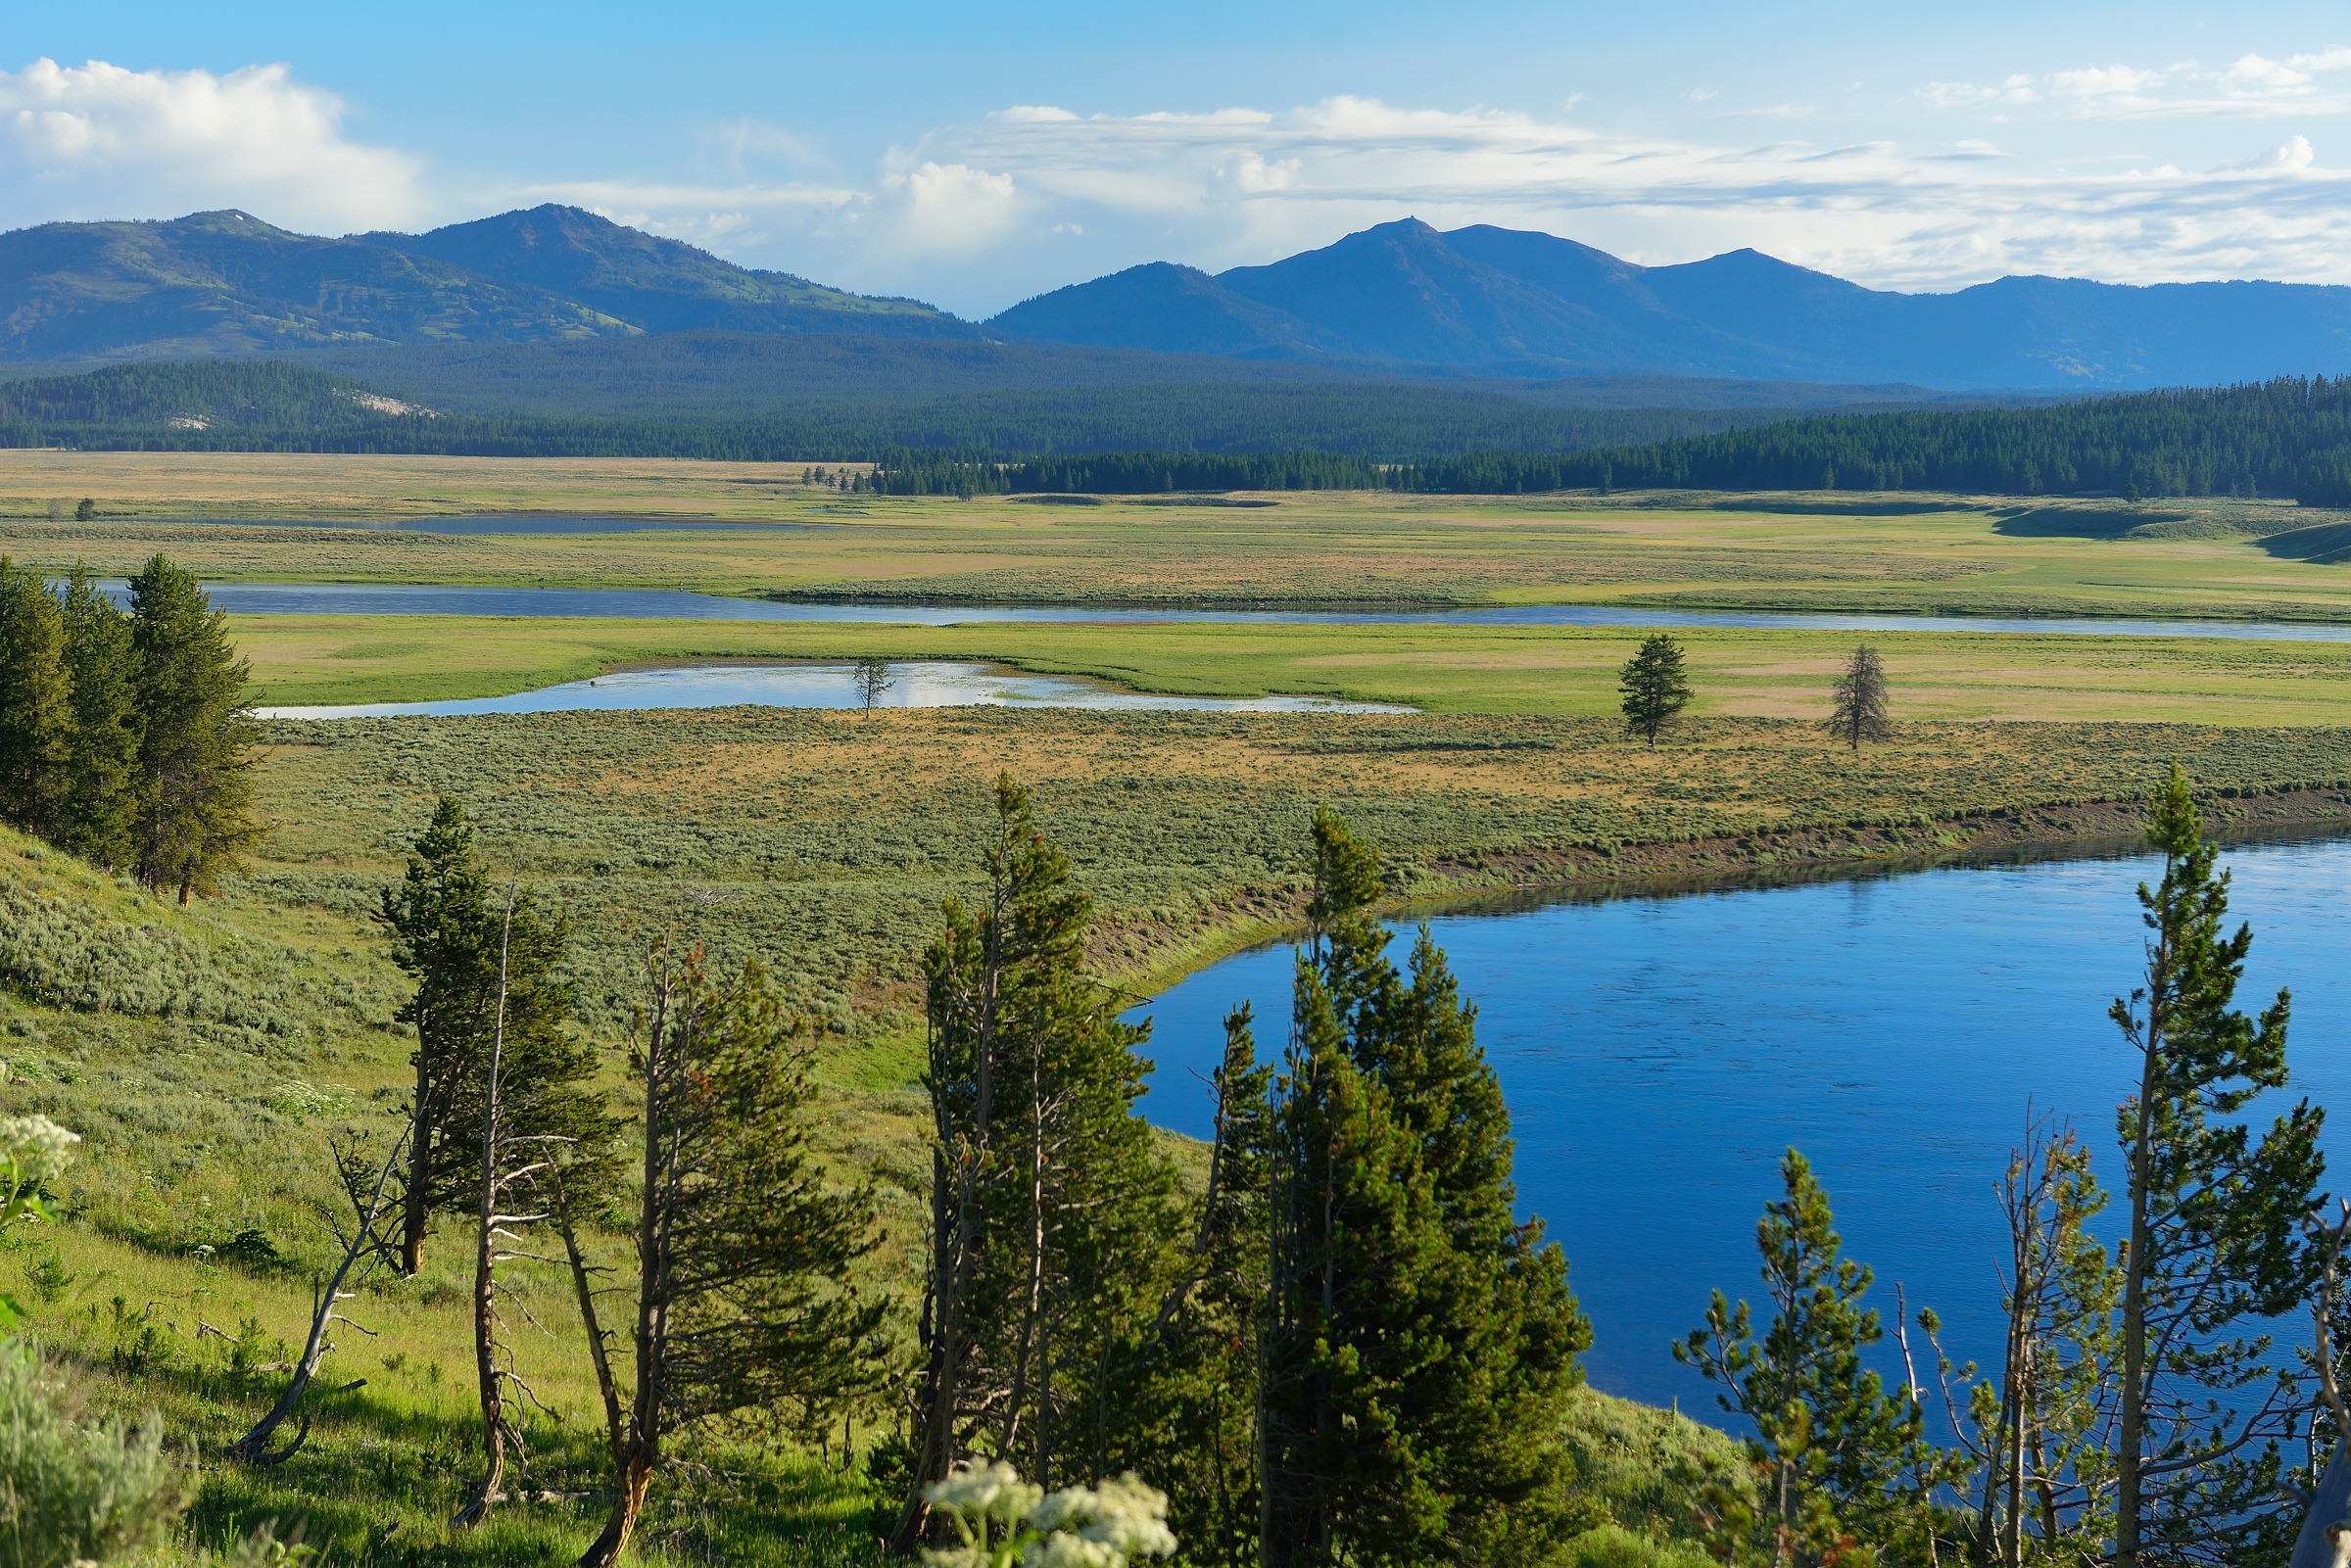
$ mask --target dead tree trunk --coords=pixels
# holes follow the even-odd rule
[[[301,1404],[329,1347],[325,1338],[331,1323],[344,1320],[336,1310],[336,1304],[353,1298],[343,1287],[361,1258],[375,1259],[381,1251],[373,1233],[384,1213],[389,1181],[409,1140],[405,1131],[383,1164],[340,1261],[316,1301],[309,1334],[290,1382],[270,1410],[228,1449],[229,1456],[240,1463],[277,1464],[291,1457],[307,1440],[311,1419],[306,1413],[299,1433],[285,1449],[272,1452],[267,1448],[278,1428]]]
[[[504,1409],[503,1373],[497,1362],[496,1248],[497,1208],[499,1196],[501,1077],[507,978],[507,961],[515,895],[510,888],[502,934],[498,998],[484,1092],[485,1109],[474,1299],[475,1356],[486,1448],[483,1477],[477,1494],[452,1520],[453,1528],[470,1528],[484,1521],[501,1488],[509,1427]]]

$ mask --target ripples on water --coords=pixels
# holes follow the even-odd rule
[[[332,718],[704,708],[746,704],[801,708],[862,708],[851,666],[837,663],[687,667],[626,672],[498,697],[432,702],[257,708],[261,718]],[[1122,690],[1069,678],[1031,675],[982,663],[914,661],[890,664],[891,687],[875,705],[884,707],[1019,706],[1115,710],[1291,713],[1408,713],[1412,708],[1300,696],[1232,699],[1177,696]]]
[[[2139,856],[1936,870],[1784,887],[1560,904],[1507,915],[1443,915],[1430,923],[1479,1011],[1478,1034],[1513,1107],[1520,1209],[1543,1215],[1571,1259],[1575,1287],[1597,1327],[1591,1376],[1606,1391],[1712,1410],[1706,1386],[1668,1358],[1667,1342],[1702,1322],[1709,1287],[1757,1298],[1754,1227],[1787,1145],[1801,1147],[1829,1189],[1848,1251],[1877,1271],[1875,1302],[1892,1321],[1895,1282],[1943,1316],[1956,1357],[1997,1364],[2002,1226],[1991,1190],[2033,1107],[2070,1117],[2093,1148],[2101,1181],[2119,1182],[2114,1108],[2136,1087],[2135,1060],[2104,1014],[2135,981],[2144,936],[2133,891],[2160,863]],[[2234,910],[2256,932],[2240,1005],[2254,1012],[2290,984],[2292,1090],[2339,1108],[2327,1139],[2342,1188],[2351,1157],[2351,992],[2342,956],[2351,889],[2351,840],[2330,839],[2234,847]],[[1277,1054],[1289,1009],[1290,951],[1243,953],[1186,980],[1141,1011],[1154,1019],[1152,1117],[1199,1137],[1212,1131],[1203,1075],[1222,1057],[1222,1015],[1244,997],[1255,1002],[1262,1055]]]

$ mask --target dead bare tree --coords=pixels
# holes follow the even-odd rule
[[[312,1414],[305,1408],[299,1432],[283,1449],[271,1450],[268,1447],[279,1427],[303,1404],[319,1365],[332,1347],[327,1338],[331,1324],[342,1322],[365,1332],[339,1311],[340,1304],[354,1299],[357,1291],[345,1289],[356,1267],[363,1275],[383,1259],[390,1249],[376,1228],[391,1211],[391,1179],[406,1154],[409,1134],[405,1129],[379,1167],[362,1200],[359,1183],[348,1183],[355,1211],[355,1225],[348,1238],[337,1233],[344,1246],[339,1264],[314,1293],[313,1314],[304,1348],[288,1384],[268,1412],[227,1450],[231,1458],[242,1463],[272,1465],[284,1462],[302,1448],[311,1430]],[[363,1379],[338,1393],[362,1386]],[[338,1164],[349,1168],[339,1152]]]
[[[2107,1196],[2091,1174],[2088,1152],[2068,1124],[2029,1116],[2026,1133],[1995,1190],[2010,1235],[2010,1256],[2001,1270],[2007,1325],[1998,1375],[1972,1383],[1964,1400],[1953,1395],[1949,1362],[1943,1356],[1944,1405],[1956,1444],[1977,1461],[1982,1477],[1970,1561],[1978,1568],[2015,1568],[2064,1546],[2070,1535],[2103,1530],[2113,1483],[2108,1455],[2116,1401],[2118,1270],[2087,1226],[2105,1206]]]
[[[532,1255],[511,1250],[522,1242],[520,1227],[549,1217],[545,1212],[504,1212],[510,1194],[527,1189],[550,1164],[546,1157],[510,1168],[507,1164],[517,1146],[529,1152],[565,1139],[504,1137],[504,1046],[508,949],[518,889],[510,886],[501,946],[498,997],[484,1085],[484,1120],[476,1248],[474,1299],[475,1357],[485,1441],[484,1472],[478,1491],[452,1520],[452,1528],[470,1528],[484,1521],[499,1497],[508,1449],[522,1450],[521,1431],[508,1414],[507,1385],[527,1398],[533,1397],[515,1369],[497,1297],[498,1263]]]
[[[2323,1406],[2333,1422],[2334,1445],[2312,1495],[2291,1559],[2291,1568],[2340,1568],[2351,1560],[2351,1417],[2340,1385],[2338,1363],[2340,1349],[2334,1342],[2346,1242],[2351,1240],[2351,1200],[2338,1200],[2339,1214],[2331,1223],[2317,1210],[2304,1220],[2320,1264],[2313,1304],[2313,1339],[2311,1357],[2318,1379]]]

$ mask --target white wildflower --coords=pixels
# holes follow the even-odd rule
[[[82,1142],[80,1136],[38,1115],[0,1118],[0,1158],[14,1164],[16,1182],[20,1190],[30,1188],[61,1172],[72,1160],[74,1146]]]
[[[1031,1568],[1121,1568],[1129,1558],[1172,1555],[1177,1543],[1166,1523],[1168,1497],[1130,1472],[1116,1480],[1104,1481],[1094,1488],[1072,1487],[1046,1497],[1029,1512],[1029,1524],[1047,1535],[1024,1555]],[[1075,1555],[1077,1544],[1101,1550]],[[1054,1542],[1073,1540],[1073,1547],[1057,1548]]]
[[[1022,1562],[1025,1568],[1125,1568],[1126,1558],[1117,1548],[1105,1543],[1087,1541],[1072,1535],[1056,1532],[1029,1544],[1023,1551]]]
[[[1014,1524],[1035,1506],[1043,1495],[1041,1489],[1023,1482],[1015,1468],[1008,1463],[982,1458],[960,1465],[944,1480],[926,1489],[925,1497],[935,1505],[963,1518],[998,1518]]]

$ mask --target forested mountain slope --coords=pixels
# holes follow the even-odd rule
[[[1018,454],[1114,451],[1257,452],[1317,449],[1392,461],[1501,449],[1553,452],[1704,433],[1789,417],[1796,408],[1548,406],[1488,387],[1300,381],[1273,376],[1239,384],[1136,381],[1076,386],[988,384],[985,376],[962,378],[969,389],[927,398],[876,396],[890,376],[861,377],[839,363],[801,385],[855,388],[865,396],[756,396],[761,380],[730,381],[725,367],[681,387],[654,373],[631,395],[548,396],[513,406],[483,395],[445,402],[441,385],[364,379],[275,359],[216,358],[120,364],[77,374],[0,381],[0,446],[120,450],[306,451],[509,455],[637,455],[776,460],[866,459],[902,447]],[[885,345],[917,352],[985,349],[982,344]],[[1115,374],[1122,356],[1108,354],[1104,364],[1073,368]],[[1041,351],[1080,362],[1091,351]]]
[[[755,272],[571,208],[547,207],[417,235],[377,234],[332,239],[296,234],[233,210],[157,222],[60,222],[0,234],[0,361],[253,353],[327,345],[528,342],[620,336],[714,325],[760,332],[849,331],[887,335],[975,337],[978,329],[915,301],[868,299],[778,273]]]
[[[1554,374],[1608,372],[1855,382],[1903,381],[1944,388],[2090,389],[2210,384],[2298,372],[2351,370],[2351,288],[2250,281],[2121,286],[2077,279],[2011,277],[1943,295],[1877,291],[1746,250],[1673,266],[1645,267],[1558,236],[1478,225],[1442,234],[1415,218],[1379,225],[1269,265],[1235,268],[1215,276],[1176,266],[1142,266],[1036,297],[990,319],[990,328],[1031,339],[1294,359],[1352,357],[1447,366],[1549,364]]]

